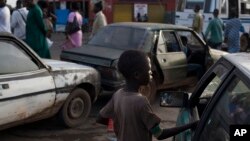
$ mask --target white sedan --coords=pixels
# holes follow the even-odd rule
[[[68,127],[73,127],[82,124],[88,115],[91,109],[91,105],[96,99],[100,91],[100,77],[98,73],[94,68],[67,62],[39,58],[27,45],[10,34],[4,33],[0,33],[0,129],[5,129],[16,125],[39,120],[53,116],[58,113],[64,124]]]

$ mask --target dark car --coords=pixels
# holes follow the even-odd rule
[[[132,49],[144,51],[148,54],[152,62],[153,80],[145,89],[147,97],[150,97],[150,94],[155,94],[157,89],[178,87],[189,84],[192,77],[192,73],[188,73],[187,69],[189,64],[199,64],[205,71],[213,62],[213,61],[218,59],[224,52],[216,50],[210,49],[200,37],[191,29],[186,27],[167,24],[153,23],[142,23],[129,22],[125,23],[116,23],[106,26],[99,31],[87,44],[80,48],[76,48],[62,51],[61,56],[60,56],[62,60],[74,62],[95,67],[101,73],[101,81],[102,87],[105,93],[107,92],[111,93],[125,85],[125,82],[123,78],[117,70],[117,63],[120,56],[124,51]],[[190,50],[190,52],[187,57],[184,51],[187,45]],[[187,44],[182,42],[183,37],[187,39]]]
[[[100,90],[100,75],[94,68],[73,63],[41,58],[22,41],[16,38],[12,35],[8,33],[0,33],[0,109],[0,130],[14,126],[47,118],[57,115],[64,124],[69,127],[73,127],[81,125],[88,116],[91,110],[92,103],[96,100]]]
[[[239,53],[235,54],[229,54],[222,57],[211,67],[201,79],[198,84],[194,91],[189,97],[187,93],[181,92],[163,92],[162,97],[161,105],[163,106],[172,107],[170,106],[182,108],[181,109],[177,119],[177,126],[186,124],[193,121],[200,120],[196,130],[189,130],[174,137],[176,141],[223,141],[230,141],[230,132],[229,127],[236,124],[243,125],[250,125],[250,54],[244,53]]]

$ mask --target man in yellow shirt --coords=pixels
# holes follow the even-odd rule
[[[107,24],[106,16],[104,15],[102,11],[103,9],[103,2],[101,1],[96,1],[98,2],[94,3],[94,8],[93,10],[95,14],[95,17],[92,30],[91,37],[93,37],[98,31],[98,30],[104,26],[108,25]]]
[[[200,10],[200,6],[198,5],[196,5],[194,9],[195,15],[193,21],[192,27],[194,30],[195,31],[200,34],[202,33],[203,27],[203,17],[201,13],[199,12]]]

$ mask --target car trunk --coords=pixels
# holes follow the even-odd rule
[[[119,49],[105,48],[96,46],[92,46],[88,45],[80,48],[75,48],[67,50],[62,51],[61,56],[61,60],[69,61],[78,63],[83,64],[89,65],[94,67],[96,66],[100,66],[111,67],[113,61],[119,58],[122,53],[124,50]]]

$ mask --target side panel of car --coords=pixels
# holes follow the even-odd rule
[[[43,70],[32,73],[26,74],[23,73],[6,78],[4,74],[0,76],[0,86],[1,84],[0,91],[0,112],[3,114],[0,114],[0,125],[2,125],[16,121],[21,121],[19,120],[25,119],[40,113],[54,104],[55,96],[55,88],[53,80],[49,73]]]
[[[92,91],[88,91],[93,102],[94,101],[95,101],[100,91],[100,82],[97,82],[100,80],[100,76],[98,74],[96,70],[92,69],[86,69],[84,73],[81,71],[74,70],[70,71],[58,71],[53,72],[54,81],[57,89],[56,88],[57,93],[56,98],[56,102],[54,103],[58,104],[65,101],[69,94],[74,88],[80,85],[83,87],[87,87],[89,88],[85,90],[90,90]]]
[[[0,40],[1,51],[0,52],[0,89],[0,123],[1,127],[6,124],[22,120],[31,117],[36,116],[43,111],[47,110],[54,104],[55,98],[55,87],[53,79],[46,68],[42,65],[35,61],[35,59],[18,44],[12,41]]]
[[[167,37],[163,35],[163,31],[160,31],[159,33],[158,42],[156,50],[156,57],[159,65],[160,65],[164,78],[164,84],[171,83],[181,80],[185,78],[187,74],[187,68],[186,57],[184,53],[185,52],[179,51],[181,50],[177,51],[171,52],[168,47],[168,44],[174,43],[166,39]],[[168,38],[173,38],[173,40],[177,40],[176,39],[173,34],[170,33],[172,36]],[[177,46],[177,44],[179,43],[175,42]],[[175,45],[171,46],[174,47],[174,46]]]
[[[200,123],[195,134],[194,140],[210,141],[215,140],[229,140],[229,126],[233,124],[249,124],[249,112],[250,108],[249,107],[250,103],[248,99],[250,95],[250,81],[249,77],[245,75],[239,70],[235,69],[231,74],[226,80],[223,85],[213,98],[207,108],[203,117],[202,118]]]

